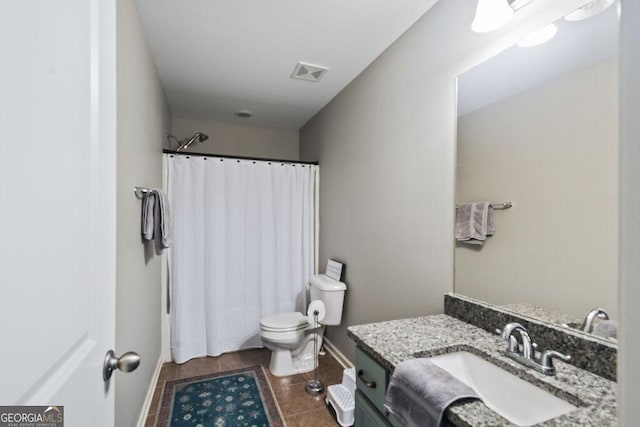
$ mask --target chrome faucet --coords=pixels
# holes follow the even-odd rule
[[[520,323],[512,322],[505,326],[502,332],[502,338],[508,341],[508,345],[507,352],[511,354],[520,354],[519,344],[514,335],[516,333],[520,336],[522,344],[522,357],[529,359],[532,357],[533,349],[533,344],[527,331]]]
[[[595,319],[598,318],[602,320],[608,320],[609,317],[605,310],[601,308],[593,308],[587,315],[584,320],[581,328],[584,332],[591,333],[593,332],[594,322]]]
[[[536,345],[532,343],[529,335],[525,328],[517,322],[513,322],[506,325],[502,331],[502,338],[508,342],[505,352],[506,356],[525,366],[535,369],[537,371],[546,375],[555,375],[555,368],[553,365],[553,359],[560,359],[564,361],[569,361],[571,357],[553,350],[545,350],[540,357],[536,357],[535,350]],[[514,335],[520,335],[522,350],[520,352],[520,345]]]

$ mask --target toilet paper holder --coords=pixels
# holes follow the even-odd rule
[[[325,389],[324,384],[317,379],[318,363],[318,347],[317,349],[319,322],[325,317],[325,308],[323,302],[318,300],[316,300],[311,302],[308,309],[307,314],[310,319],[309,320],[313,319],[314,335],[314,378],[307,383],[305,390],[309,395],[316,396],[322,394]]]

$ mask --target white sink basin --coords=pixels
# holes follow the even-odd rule
[[[573,405],[533,385],[473,354],[468,352],[456,352],[429,358],[437,365],[476,391],[486,405],[505,418],[518,426],[530,426],[569,413],[577,408]]]

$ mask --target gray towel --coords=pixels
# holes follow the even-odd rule
[[[143,194],[142,207],[142,211],[141,232],[142,236],[145,240],[149,241],[153,240],[154,230],[155,225],[154,222],[154,208],[155,204],[156,196],[153,192],[147,192]]]
[[[618,326],[616,321],[612,320],[601,320],[595,324],[593,330],[593,334],[599,336],[607,338],[612,338],[617,339],[617,334]]]
[[[489,202],[473,202],[471,203],[460,204],[457,208],[455,237],[457,241],[464,243],[478,245],[482,246],[487,237],[495,234],[494,213],[493,208]]]
[[[427,358],[417,358],[400,363],[396,368],[391,378],[385,399],[385,408],[399,420],[401,424],[406,426],[437,427],[441,425],[444,412],[448,406],[460,399],[469,398],[480,399],[475,391],[432,362]]]
[[[169,206],[166,196],[160,189],[153,189],[144,195],[142,205],[142,211],[141,232],[144,239],[149,241],[154,240],[156,254],[161,254],[163,250],[170,247],[172,243],[172,235],[171,218]]]

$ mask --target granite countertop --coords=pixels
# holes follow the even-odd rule
[[[566,400],[578,408],[570,413],[537,425],[546,426],[596,426],[600,427],[617,425],[616,414],[616,383],[589,372],[555,359],[556,376],[547,376],[536,372],[513,361],[502,354],[506,346],[502,339],[479,328],[443,314],[407,319],[403,319],[348,327],[348,335],[360,347],[387,369],[393,370],[396,365],[403,361],[417,357],[428,357],[458,351],[468,351],[486,359],[508,371]],[[509,426],[513,424],[499,415],[479,401],[474,401],[451,405],[446,414],[447,419],[458,426]]]

